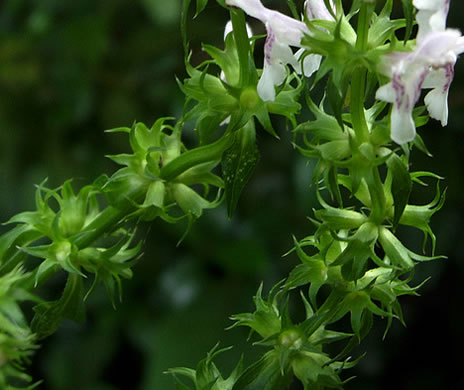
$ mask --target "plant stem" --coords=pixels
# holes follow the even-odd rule
[[[203,146],[187,151],[161,168],[160,175],[161,179],[169,181],[174,179],[187,170],[199,164],[220,159],[224,151],[230,147],[234,141],[234,137],[230,135],[225,135],[212,144]]]
[[[244,15],[242,10],[236,9],[231,9],[230,14],[233,27],[233,32],[238,53],[239,62],[240,70],[240,78],[239,83],[243,88],[249,84],[249,75],[250,77],[249,66],[250,46]]]
[[[360,65],[353,72],[351,94],[351,111],[353,128],[359,145],[365,142],[369,142],[370,135],[364,109],[367,69],[364,66]],[[383,186],[377,166],[372,166],[369,170],[365,178],[371,198],[371,214],[370,219],[377,224],[381,224],[385,217],[385,207],[386,201]],[[356,48],[361,54],[368,50],[368,40],[370,19],[374,8],[375,3],[368,3],[364,2],[361,6],[358,18]]]

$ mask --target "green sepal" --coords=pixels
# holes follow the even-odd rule
[[[166,373],[171,374],[175,377],[176,383],[179,389],[193,390],[181,382],[176,376],[179,375],[186,377],[192,381],[194,385],[194,390],[231,390],[238,377],[239,377],[243,370],[243,358],[241,358],[231,374],[227,379],[223,379],[222,375],[216,366],[213,361],[218,355],[231,349],[231,347],[219,349],[217,343],[207,354],[206,358],[200,361],[195,370],[183,367],[169,369]]]
[[[304,384],[305,389],[328,388],[336,388],[341,389],[343,384],[336,370],[328,364],[330,361],[329,357],[322,353],[311,353],[307,352],[305,353],[301,353],[294,357],[291,364],[294,375]]]
[[[362,290],[357,289],[346,294],[340,303],[336,315],[332,318],[332,322],[335,322],[344,317],[349,311],[350,315],[350,319],[352,330],[360,342],[363,336],[363,329],[369,328],[372,323],[371,315],[374,314],[381,317],[391,317],[393,314],[379,308],[371,299],[368,289]]]
[[[379,227],[379,241],[383,248],[386,254],[390,260],[393,266],[399,267],[402,270],[407,271],[411,270],[414,266],[414,262],[412,260],[408,250],[404,247],[400,240],[386,227]]]
[[[283,116],[287,118],[294,127],[296,127],[296,122],[295,115],[299,113],[301,109],[301,104],[299,103],[300,95],[304,87],[304,84],[300,77],[295,74],[290,74],[283,85],[277,93],[274,101],[265,102],[265,106],[269,113]],[[294,80],[298,84],[294,87],[292,84]],[[258,113],[257,115],[259,120]]]
[[[149,184],[148,188],[144,202],[142,206],[144,207],[148,207],[152,206],[158,208],[163,208],[166,188],[165,182],[161,181],[154,181]]]
[[[222,159],[222,169],[225,187],[225,194],[227,207],[228,217],[231,218],[234,212],[241,194],[243,190],[253,173],[259,160],[260,155],[256,143],[256,133],[253,120],[250,120],[247,125],[235,133],[235,140],[231,147],[224,152]]]
[[[303,251],[301,243],[294,238],[294,248],[302,264],[297,265],[290,273],[285,283],[285,288],[292,289],[305,285],[310,284],[310,293],[309,295],[311,303],[316,307],[316,296],[321,286],[327,282],[328,276],[328,267],[318,253],[314,256],[309,256]]]
[[[401,19],[391,20],[390,17],[392,10],[393,0],[387,0],[382,10],[379,15],[375,17],[369,29],[369,38],[368,40],[370,48],[377,48],[381,46],[391,38],[395,31],[406,26],[405,21]],[[407,30],[411,27],[408,22]],[[409,29],[407,34],[411,32]],[[407,40],[408,38],[404,39]]]
[[[283,375],[282,374],[278,351],[274,350],[268,352],[259,360],[247,368],[239,378],[231,390],[279,390],[286,389],[290,384],[292,379],[291,370],[286,369]]]
[[[82,279],[79,275],[69,274],[64,290],[60,299],[52,302],[44,302],[39,304],[34,307],[35,314],[31,323],[31,329],[36,335],[38,339],[43,339],[54,333],[58,328],[63,318],[67,318],[80,323],[85,321],[85,310],[83,296],[83,286]]]
[[[399,222],[401,224],[415,227],[423,231],[424,237],[423,248],[424,250],[429,236],[432,243],[432,254],[435,252],[436,238],[429,224],[431,217],[442,208],[446,197],[446,190],[441,193],[437,182],[437,192],[435,197],[429,204],[421,206],[413,205],[407,205],[403,213]],[[413,180],[425,185],[417,176],[413,175]]]
[[[394,206],[393,227],[397,226],[407,205],[412,188],[412,182],[411,177],[406,165],[398,155],[392,153],[387,161],[387,165],[391,173],[392,177],[391,191],[393,198]]]
[[[363,214],[359,212],[353,210],[345,209],[341,209],[330,206],[324,201],[320,195],[318,195],[319,201],[323,207],[323,209],[317,210],[314,213],[317,219],[322,221],[326,225],[328,229],[335,231],[342,229],[354,229],[359,227],[367,221],[367,217]]]
[[[279,333],[282,327],[280,314],[277,308],[276,303],[277,296],[273,295],[272,290],[267,300],[262,299],[262,293],[263,285],[261,284],[254,298],[256,310],[254,313],[242,313],[231,316],[231,319],[236,322],[228,329],[238,326],[246,326],[258,333],[264,340]]]
[[[180,208],[182,209],[185,214],[194,218],[199,218],[202,214],[204,209],[208,209],[217,207],[221,203],[221,198],[219,197],[215,200],[211,202],[207,200],[197,193],[196,191],[182,183],[173,183],[171,186],[172,195],[175,200]]]
[[[100,282],[103,282],[108,296],[111,302],[113,307],[116,307],[114,298],[117,289],[119,301],[122,301],[122,287],[121,278],[130,279],[133,273],[131,269],[139,259],[142,242],[138,242],[134,247],[130,248],[135,233],[129,233],[128,238],[124,237],[117,243],[111,247],[104,249],[88,247],[79,252],[78,259],[87,271],[95,274],[94,280],[91,287],[84,296],[84,301],[94,291]]]

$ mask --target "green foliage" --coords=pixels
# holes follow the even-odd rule
[[[20,306],[21,302],[27,300],[37,300],[23,286],[24,281],[28,276],[21,267],[17,266],[12,271],[3,274],[0,278],[0,385],[4,388],[10,388],[9,384],[12,377],[18,379],[22,382],[31,382],[31,377],[24,372],[24,365],[29,362],[29,358],[33,352],[37,348],[36,341],[37,336],[32,333],[22,312]],[[36,386],[31,386],[30,389]]]
[[[232,315],[233,326],[249,328],[254,350],[254,362],[241,358],[227,380],[213,361],[230,348],[218,349],[217,344],[194,369],[182,368],[169,369],[179,389],[192,389],[178,378],[183,375],[193,383],[193,390],[280,390],[288,388],[296,377],[306,390],[341,389],[349,379],[343,380],[344,371],[359,363],[350,354],[369,333],[377,316],[387,320],[386,332],[395,318],[404,324],[399,296],[415,295],[424,282],[412,288],[414,271],[420,263],[443,257],[434,255],[436,238],[430,226],[430,219],[443,205],[445,194],[437,185],[436,197],[427,205],[410,204],[414,185],[425,185],[424,177],[441,178],[428,172],[412,172],[409,168],[410,149],[392,146],[386,103],[375,101],[372,91],[386,77],[381,65],[387,53],[412,50],[413,2],[402,1],[405,19],[390,20],[394,2],[387,0],[377,16],[373,2],[354,1],[349,14],[345,16],[341,0],[323,2],[330,17],[323,19],[294,21],[298,29],[307,28],[301,39],[302,52],[295,56],[287,42],[274,41],[272,21],[264,20],[268,33],[263,70],[254,62],[260,36],[249,36],[243,11],[229,8],[233,31],[226,36],[223,50],[211,44],[201,45],[209,59],[197,61],[186,37],[190,0],[184,0],[181,25],[187,76],[178,84],[186,99],[180,120],[162,116],[150,128],[141,122],[107,131],[126,135],[131,151],[108,156],[120,168],[110,176],[103,175],[76,193],[70,179],[55,189],[47,188],[44,180],[36,189],[35,210],[16,214],[6,223],[16,225],[0,237],[0,387],[14,390],[16,381],[31,383],[23,367],[39,341],[55,333],[65,317],[77,323],[85,321],[86,301],[103,284],[115,308],[115,296],[122,300],[122,279],[132,279],[134,266],[140,257],[143,243],[136,234],[144,223],[159,218],[171,225],[187,219],[189,232],[193,222],[225,200],[229,220],[235,212],[238,201],[260,158],[257,143],[260,128],[278,139],[273,115],[293,126],[294,144],[304,158],[315,161],[312,181],[320,208],[313,211],[314,232],[300,240],[294,238],[293,251],[301,262],[263,299],[263,283],[254,297],[255,311]],[[432,242],[432,256],[414,253],[398,231],[403,226],[416,228],[425,235],[423,251],[428,237]],[[59,299],[44,299],[33,296],[58,271],[67,278]],[[312,81],[304,77],[294,63],[303,64],[309,56],[323,56],[321,66]],[[267,65],[277,94],[273,102],[261,99],[258,82],[264,79]],[[35,302],[33,320],[28,325],[20,305],[24,301]],[[425,124],[428,118],[420,107],[410,114],[418,126]],[[200,19],[209,1],[197,0],[194,18]],[[143,4],[155,20],[160,5],[145,0]],[[101,53],[96,41],[87,61],[92,64]],[[405,27],[405,45],[398,44],[397,31]],[[413,144],[428,154],[424,142],[418,136]],[[304,310],[304,318],[293,315],[299,304]],[[294,2],[288,2],[295,18],[300,18]],[[195,141],[187,132],[192,126],[197,134]],[[306,108],[302,105],[300,95],[306,90]],[[212,243],[200,253],[207,257]],[[284,67],[292,63],[295,73]],[[88,276],[94,279],[87,289]],[[252,9],[253,17],[262,11]],[[356,30],[349,24],[356,19]],[[298,291],[301,301],[294,303]],[[226,9],[228,2],[218,1]]]

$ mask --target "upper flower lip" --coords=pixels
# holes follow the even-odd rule
[[[226,4],[230,6],[234,6],[242,9],[247,15],[260,20],[267,26],[271,26],[274,33],[282,43],[293,46],[300,46],[301,39],[305,33],[309,32],[304,22],[292,18],[277,11],[271,10],[263,6],[260,0],[226,0]]]

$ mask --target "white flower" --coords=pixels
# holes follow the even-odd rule
[[[450,85],[454,75],[454,66],[458,55],[464,51],[464,40],[459,31],[451,29],[445,29],[446,16],[449,8],[449,0],[414,0],[414,4],[419,10],[417,14],[419,26],[419,33],[414,51],[407,53],[390,53],[384,59],[384,72],[392,78],[391,82],[379,88],[376,94],[376,98],[393,104],[391,119],[391,139],[399,144],[403,144],[413,140],[416,133],[412,112],[416,103],[420,97],[421,89],[432,89],[425,97],[425,103],[431,117],[441,121],[442,126],[447,125],[448,113],[447,99]]]
[[[257,90],[261,99],[265,101],[272,101],[276,99],[275,86],[281,85],[287,76],[286,65],[291,65],[297,72],[301,73],[301,66],[299,60],[304,52],[301,50],[294,54],[291,47],[301,47],[301,41],[304,35],[310,33],[304,22],[297,20],[273,10],[271,10],[263,6],[260,0],[226,0],[227,5],[241,8],[246,13],[250,16],[260,20],[265,24],[267,32],[267,37],[264,49],[264,62],[262,75],[258,83]],[[309,55],[304,58],[302,67],[305,75],[308,77],[318,69],[320,64],[320,56]],[[323,6],[323,0],[314,1],[310,0],[309,3],[322,2]]]

